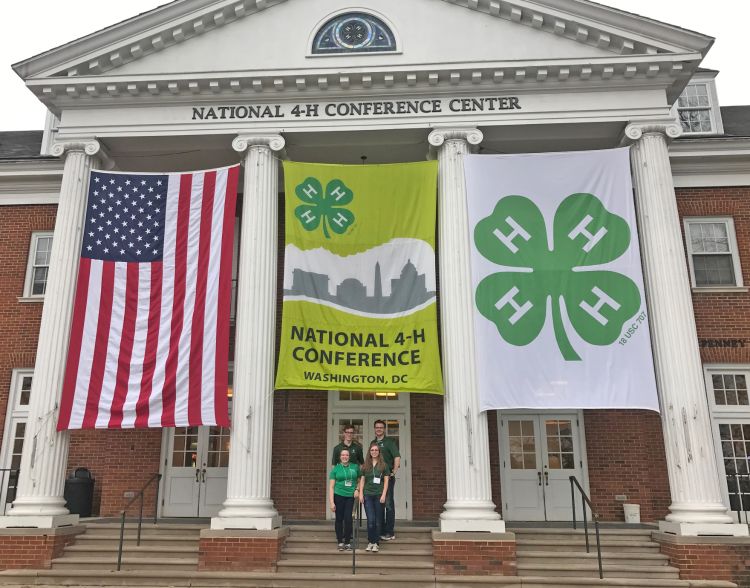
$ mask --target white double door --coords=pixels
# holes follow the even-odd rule
[[[514,521],[566,521],[572,519],[570,476],[575,476],[585,489],[584,460],[578,416],[574,414],[501,414],[499,418],[500,422],[501,488],[504,519]],[[580,508],[579,496],[576,504]]]
[[[408,425],[408,419],[406,413],[396,413],[358,414],[334,412],[329,429],[328,457],[328,471],[330,471],[333,448],[342,440],[344,426],[352,425],[355,430],[353,439],[362,445],[366,459],[369,444],[374,438],[374,424],[376,420],[382,420],[386,422],[386,436],[392,438],[396,443],[402,456],[400,468],[396,476],[396,480],[394,500],[397,519],[411,519],[411,482],[410,453],[410,435]],[[334,517],[328,508],[329,518]],[[363,519],[365,514],[363,509],[362,513]]]
[[[216,516],[226,498],[230,432],[228,428],[211,426],[177,427],[166,431],[165,443],[161,517],[211,517]]]

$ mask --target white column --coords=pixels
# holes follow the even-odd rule
[[[69,445],[69,432],[56,432],[59,400],[63,383],[82,237],[89,177],[96,155],[100,153],[100,144],[94,139],[54,144],[52,154],[65,157],[64,169],[55,226],[30,399],[29,413],[21,461],[18,492],[8,516],[0,517],[0,527],[27,527],[50,528],[77,523],[78,515],[71,515],[65,507],[63,495]]]
[[[659,524],[662,531],[683,535],[748,535],[747,526],[734,525],[723,503],[713,443],[690,287],[666,139],[681,135],[681,125],[671,122],[649,124],[629,124],[625,131],[626,138],[632,142],[631,161],[637,213],[640,232],[646,291],[657,381],[660,397],[667,464],[672,500],[670,514]]]
[[[246,152],[244,167],[244,184],[239,259],[232,420],[227,490],[227,498],[218,516],[212,519],[211,529],[248,529],[269,530],[281,526],[281,519],[271,499],[271,474],[277,279],[278,191],[278,162],[275,153],[283,149],[285,142],[280,135],[263,136],[237,136],[232,145],[237,152]]]
[[[474,352],[473,298],[470,270],[470,240],[463,157],[484,138],[478,129],[435,129],[428,137],[429,144],[436,150],[439,166],[438,192],[440,297],[442,333],[442,355],[445,392],[444,401],[447,500],[440,522],[442,532],[477,531],[505,533],[505,525],[492,502],[487,417],[479,408]]]

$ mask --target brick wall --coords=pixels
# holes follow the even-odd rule
[[[0,570],[11,569],[33,569],[50,568],[52,560],[61,556],[66,545],[74,543],[77,534],[84,531],[83,527],[57,529],[40,535],[29,534],[38,530],[26,529],[3,529],[0,533]]]
[[[627,495],[627,502],[641,504],[641,521],[654,521],[662,519],[668,512],[668,507],[671,502],[660,416],[655,412],[636,410],[586,410],[584,414],[587,448],[590,491],[592,501],[603,520],[624,521],[622,502],[615,500],[615,495]]]
[[[276,508],[285,519],[321,519],[325,517],[328,467],[327,442],[328,429],[327,414],[328,395],[322,392],[282,391],[274,395],[274,411],[271,492]]]
[[[680,578],[684,580],[712,580],[732,582],[737,584],[739,588],[750,588],[750,538],[674,538],[661,533],[654,536],[661,545],[661,552],[668,556],[672,566],[679,568],[680,572]]]
[[[436,575],[474,575],[487,576],[491,575],[512,576],[517,575],[516,558],[516,543],[513,533],[499,534],[473,533],[461,533],[461,540],[453,539],[456,534],[433,532],[433,556]]]
[[[68,473],[72,473],[77,467],[87,467],[95,478],[93,514],[103,516],[117,516],[130,499],[123,496],[126,491],[139,491],[150,477],[159,471],[162,432],[159,428],[147,430],[99,430],[75,431],[71,433],[68,463]],[[153,482],[144,495],[144,512],[146,516],[153,515],[154,495],[156,487]],[[128,513],[132,515],[137,514],[137,502]]]
[[[3,261],[0,271],[0,331],[3,335],[0,339],[0,436],[2,433],[7,413],[7,405],[13,369],[34,367],[42,307],[41,302],[24,303],[17,301],[23,294],[24,283],[32,232],[53,230],[56,213],[56,205],[35,205],[33,206],[3,206],[0,216],[0,257]]]
[[[414,394],[410,396],[411,416],[411,454],[408,458],[411,465],[412,485],[412,515],[415,520],[424,520],[435,521],[442,511],[446,498],[445,451],[443,409],[443,397],[429,394]]]
[[[750,292],[693,292],[693,302],[699,339],[747,339],[743,347],[701,347],[701,358],[706,363],[750,363]],[[723,187],[721,188],[684,188],[676,190],[678,208],[681,218],[688,216],[715,216],[732,217],[734,221],[741,266],[745,286],[750,285],[750,187]]]
[[[203,530],[201,534],[199,545],[199,556],[198,571],[257,571],[276,572],[277,565],[286,536],[286,530],[264,531],[217,531]]]

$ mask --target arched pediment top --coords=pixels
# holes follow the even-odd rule
[[[310,55],[315,56],[346,54],[394,52],[398,50],[397,38],[393,25],[389,23],[385,17],[368,9],[360,8],[342,10],[325,18],[314,30],[310,47]]]

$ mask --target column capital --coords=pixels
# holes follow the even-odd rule
[[[80,138],[67,140],[57,141],[52,145],[51,152],[53,156],[60,157],[67,153],[75,151],[81,151],[90,156],[94,156],[98,154],[103,150],[101,144],[96,138],[90,137],[92,138]]]
[[[672,140],[681,136],[683,132],[681,125],[677,122],[673,120],[663,121],[632,122],[627,125],[625,129],[622,144],[629,145],[639,140],[646,134],[659,134],[664,136],[668,140]]]
[[[266,147],[275,152],[282,152],[285,146],[285,140],[283,136],[279,134],[260,135],[240,134],[232,141],[232,148],[240,154],[255,146]]]
[[[479,146],[483,140],[483,134],[479,129],[468,127],[458,127],[454,128],[436,128],[432,130],[428,136],[428,142],[432,149],[438,150],[447,141],[455,140],[467,142],[471,148],[475,148]]]

